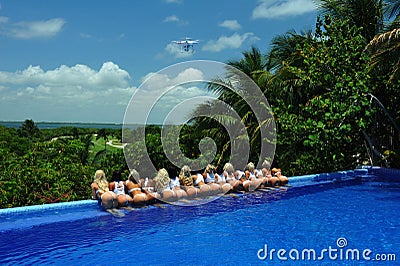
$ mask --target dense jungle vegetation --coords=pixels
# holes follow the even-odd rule
[[[244,52],[242,58],[226,62],[242,71],[254,80],[269,101],[277,129],[276,153],[273,164],[281,168],[286,176],[351,169],[361,164],[370,164],[400,168],[400,108],[400,1],[390,0],[385,1],[363,0],[352,1],[338,0],[317,1],[321,11],[314,30],[302,32],[289,31],[274,38],[264,53],[256,46]],[[122,149],[114,148],[105,143],[111,139],[116,142],[121,142],[121,130],[101,129],[63,128],[40,131],[32,120],[26,120],[19,129],[0,127],[0,208],[83,199],[90,199],[90,184],[96,169],[104,169],[108,177],[114,169],[128,170]],[[195,158],[199,157],[198,142],[205,137],[211,137],[217,144],[218,151],[214,163],[218,165],[229,161],[230,140],[228,134],[217,124],[230,117],[220,117],[201,118],[184,127],[180,134],[180,146],[186,157]],[[247,128],[251,144],[250,161],[258,161],[261,140],[258,129],[258,123],[251,111],[230,89],[210,84],[209,89],[217,92],[221,99],[238,112]],[[146,146],[153,164],[168,169],[172,175],[178,170],[167,160],[162,149],[159,126],[149,126],[146,131]],[[140,173],[152,175],[140,167],[141,158],[138,154],[135,166]]]

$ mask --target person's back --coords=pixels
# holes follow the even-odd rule
[[[116,207],[117,207],[117,200],[116,202],[117,197],[114,192],[110,191],[109,188],[109,184],[106,178],[104,171],[100,170],[97,170],[95,174],[93,183],[91,184],[92,190],[92,198],[98,200],[102,207],[106,210]]]
[[[130,196],[125,193],[125,185],[123,181],[122,180],[122,175],[120,171],[119,170],[115,170],[112,175],[112,181],[109,186],[112,191],[117,195],[118,202],[118,206],[121,207],[126,207],[133,202],[133,200]]]
[[[176,196],[174,191],[170,189],[169,185],[171,180],[170,180],[168,172],[165,168],[163,168],[158,171],[156,178],[155,176],[155,191],[161,195],[163,201],[170,202],[171,202],[176,200]]]
[[[163,168],[159,170],[156,177],[154,178],[155,182],[155,191],[159,193],[162,193],[166,188],[167,190],[170,180],[169,175],[165,168]]]
[[[183,166],[180,172],[179,176],[180,184],[185,187],[192,187],[193,185],[193,181],[191,173],[191,170],[189,166],[185,165],[186,166]]]
[[[115,193],[118,195],[124,195],[125,193],[125,188],[123,182],[124,181],[114,181],[115,185],[114,192]]]

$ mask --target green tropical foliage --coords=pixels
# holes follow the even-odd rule
[[[370,40],[384,28],[384,15],[385,1],[379,0],[320,0],[316,1],[319,5],[322,14],[328,14],[335,20],[348,20],[351,26],[354,26],[360,29],[360,33],[366,40]]]
[[[92,147],[93,133],[89,133],[75,138],[73,134],[77,129],[68,128],[49,130],[39,130],[32,120],[27,120],[19,129],[0,127],[0,163],[2,171],[0,171],[0,208],[4,208],[84,199],[88,199],[91,195],[90,187],[94,172],[98,169],[104,169],[109,176],[114,169],[127,169],[121,149],[110,152],[101,160],[94,163],[89,160]],[[41,140],[42,135],[51,136],[49,140]],[[58,137],[54,136],[57,131],[60,135]],[[94,128],[88,131],[95,132]]]
[[[369,78],[366,67],[370,57],[364,51],[366,43],[359,29],[347,20],[334,21],[329,15],[318,21],[315,33],[301,35],[291,32],[280,38],[274,39],[274,46],[269,55],[264,57],[255,47],[244,53],[244,58],[236,62],[228,62],[252,78],[262,89],[272,108],[276,120],[278,139],[275,162],[289,174],[298,174],[354,168],[359,160],[363,160],[362,156],[351,160],[347,159],[359,155],[359,147],[363,147],[362,129],[368,124],[368,100],[364,95],[369,92]],[[256,152],[260,147],[259,133],[256,129],[259,124],[249,108],[240,96],[219,83],[209,86],[213,91],[220,94],[219,98],[236,110],[245,123],[251,143],[251,160],[258,161]],[[219,132],[211,136],[226,147],[231,141],[221,128],[214,126],[215,122],[207,118],[200,118],[197,125],[207,132]],[[268,67],[265,58],[282,59],[282,65],[274,64],[274,73]],[[229,154],[222,153],[219,162],[229,161]],[[285,41],[289,44],[279,51],[277,45]],[[230,119],[227,114],[219,120]]]
[[[249,161],[260,161],[260,147],[266,142],[277,145],[273,165],[281,168],[287,176],[355,168],[358,164],[374,164],[400,168],[400,81],[399,76],[400,0],[316,0],[321,12],[314,29],[298,33],[292,30],[274,37],[266,53],[256,47],[252,47],[237,60],[229,60],[228,64],[240,70],[254,81],[268,100],[277,130],[277,138],[261,138],[260,127],[272,122],[270,118],[260,122],[243,97],[246,85],[235,91],[230,89],[229,80],[218,79],[207,88],[219,94],[218,98],[232,109],[221,114],[212,101],[201,106],[195,112],[195,119],[189,124],[182,127],[171,128],[174,138],[163,138],[161,126],[148,126],[144,129],[126,130],[123,134],[137,140],[126,144],[124,151],[105,144],[111,138],[122,143],[122,130],[72,128],[68,127],[39,130],[32,120],[26,120],[19,129],[0,127],[0,208],[84,199],[91,198],[90,186],[95,170],[103,169],[109,177],[114,169],[127,170],[128,166],[125,159],[144,176],[154,177],[156,171],[146,166],[150,164],[157,168],[166,168],[173,177],[179,170],[169,157],[184,158],[181,163],[197,159],[200,165],[214,155],[213,164],[220,165],[241,154],[229,154],[232,146],[250,143]],[[240,123],[245,125],[244,132],[240,132],[231,138],[224,126],[235,126]],[[211,149],[202,147],[206,137],[214,139],[216,154],[212,154]],[[145,130],[145,141],[135,137],[140,135]],[[239,121],[234,119],[233,110],[240,116]],[[163,144],[171,148],[166,155]]]
[[[356,166],[357,160],[348,160],[360,153],[359,149],[364,145],[360,130],[366,127],[368,120],[368,100],[365,96],[369,91],[368,85],[369,79],[366,68],[369,57],[363,50],[366,44],[360,30],[347,21],[333,21],[329,16],[318,20],[315,38],[309,40],[298,47],[298,52],[302,58],[303,65],[299,67],[288,64],[285,68],[296,78],[296,90],[303,91],[302,95],[306,102],[302,101],[293,113],[290,106],[280,106],[277,112],[283,145],[278,147],[277,155],[279,161],[285,169],[295,168],[295,172],[303,173],[312,170],[319,172],[329,170],[347,169]],[[292,159],[278,157],[288,152],[285,147],[290,148]],[[288,121],[295,121],[295,125],[289,125]],[[355,159],[362,160],[362,157]]]
[[[318,18],[315,32],[307,31],[298,34],[294,30],[273,38],[270,50],[264,54],[254,47],[243,53],[243,58],[236,61],[231,60],[227,63],[236,67],[252,78],[263,91],[271,106],[276,120],[278,139],[274,164],[284,169],[288,175],[330,171],[352,168],[363,163],[383,163],[371,157],[372,150],[379,145],[383,149],[387,143],[396,143],[400,133],[395,133],[400,119],[398,108],[399,97],[398,64],[398,29],[382,33],[388,25],[398,25],[399,1],[337,1],[317,1],[320,5],[322,17]],[[219,100],[226,102],[236,110],[244,120],[250,115],[245,112],[246,106],[239,96],[229,90],[227,86],[213,85],[209,88],[219,94]],[[228,146],[230,142],[229,136],[215,123],[215,119],[199,118],[196,125],[203,130],[204,135],[214,130],[219,133],[212,136],[221,147]],[[385,165],[399,165],[396,160],[400,148],[398,144],[378,152]],[[382,100],[385,114],[393,125],[393,130],[383,130],[387,127],[377,115],[383,109],[371,101],[375,95]],[[373,135],[389,134],[388,141],[367,141],[368,135],[374,127]],[[248,131],[253,147],[257,147],[257,136],[248,126]],[[229,161],[229,154],[221,153],[218,162]],[[388,23],[385,18],[397,16],[392,22]],[[202,105],[196,113],[201,114],[201,109],[211,108]],[[385,15],[388,10],[392,11],[390,17]],[[250,159],[257,160],[254,153]],[[381,123],[381,126],[372,126]]]

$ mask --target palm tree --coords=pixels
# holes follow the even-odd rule
[[[82,164],[85,165],[88,163],[90,151],[90,147],[93,146],[94,146],[94,144],[92,140],[92,134],[87,134],[80,137],[80,141],[84,144],[84,149],[80,152],[79,156]]]
[[[400,22],[400,0],[349,0],[320,0],[322,12],[328,13],[337,19],[346,19],[361,29],[363,36],[368,44],[364,52],[369,52],[371,57],[369,65],[370,73],[372,77],[370,86],[372,91],[395,118],[399,123],[400,119],[400,111],[398,110],[399,94],[399,85],[398,85],[400,70]],[[385,136],[394,139],[398,138],[394,130],[388,130],[385,126],[373,134],[380,136],[379,139],[384,139]],[[375,124],[379,124],[383,122],[376,119]],[[374,111],[379,114],[379,108]],[[376,142],[373,146],[379,146]]]
[[[400,1],[398,0],[387,0],[387,4],[385,12],[387,16],[387,20],[390,20],[389,27],[386,28],[389,30],[391,30],[396,28],[400,28]]]
[[[400,28],[397,28],[382,34],[375,36],[370,42],[366,48],[371,48],[373,54],[372,54],[370,66],[372,69],[378,66],[388,68],[384,66],[388,66],[392,69],[388,69],[390,74],[388,82],[390,83],[394,80],[398,80],[400,76]]]
[[[261,140],[261,136],[265,131],[264,129],[272,126],[272,115],[257,115],[261,113],[266,114],[272,114],[266,103],[263,107],[258,106],[252,103],[263,101],[260,96],[255,102],[254,95],[249,95],[248,90],[250,85],[244,77],[243,73],[257,83],[261,81],[260,77],[265,76],[265,72],[268,72],[267,67],[268,64],[266,58],[258,48],[253,47],[248,51],[243,52],[243,58],[236,61],[230,60],[227,64],[235,68],[227,67],[226,77],[219,78],[209,84],[208,89],[218,95],[218,100],[223,101],[229,108],[224,107],[217,102],[209,102],[200,106],[194,113],[193,117],[197,117],[195,125],[197,129],[202,130],[204,134],[213,138],[219,144],[220,154],[218,164],[228,160],[227,151],[232,150],[247,151],[251,145],[250,160],[257,162],[267,158],[259,158],[265,156],[260,152],[260,147],[264,147],[265,143],[269,143],[275,141],[272,139],[265,139]],[[241,154],[231,154],[231,156],[245,156],[244,152]],[[242,158],[235,158],[242,162]]]
[[[107,152],[107,143],[109,134],[108,133],[105,128],[101,128],[103,129],[100,129],[97,133],[96,141],[97,140],[101,138],[103,138],[105,143],[104,146],[104,150],[106,154]]]
[[[202,138],[209,137],[213,139],[218,146],[217,148],[219,152],[216,164],[220,164],[226,161],[229,156],[227,153],[233,146],[238,148],[239,134],[245,132],[233,132],[239,128],[239,124],[244,121],[240,119],[239,120],[232,114],[233,108],[231,110],[222,110],[221,106],[220,106],[214,102],[208,102],[199,106],[194,112],[193,117],[196,117],[196,121],[194,125],[195,131],[202,132],[201,136]],[[210,86],[210,90],[216,89],[215,86]],[[231,160],[235,160],[235,158],[231,158]],[[235,157],[235,154],[231,155]]]
[[[388,0],[385,12],[387,16],[386,31],[376,35],[367,45],[367,49],[371,54],[370,68],[371,74],[375,75],[377,82],[376,90],[373,92],[390,112],[395,119],[397,123],[400,123],[400,112],[398,107],[398,103],[400,99],[399,93],[400,67],[400,0]]]
[[[32,138],[37,137],[40,135],[40,131],[38,127],[37,127],[32,119],[26,119],[19,129],[18,128],[18,133],[21,137]]]
[[[370,41],[367,47],[372,53],[370,68],[382,68],[382,72],[386,73],[390,73],[388,83],[390,83],[395,79],[397,80],[399,77],[400,61],[400,0],[389,0],[386,6],[385,12],[387,15],[386,31],[376,35]]]
[[[299,82],[298,77],[291,72],[287,66],[300,67],[304,64],[302,55],[299,52],[298,47],[302,45],[306,42],[313,43],[314,35],[311,30],[305,30],[298,33],[292,29],[284,34],[275,36],[271,42],[271,48],[266,56],[268,59],[268,69],[261,75],[259,85],[263,86],[264,94],[270,99],[279,99],[283,100],[285,105],[296,107],[308,100],[303,91],[299,89]],[[274,104],[272,101],[271,103],[272,107]],[[315,45],[317,45],[317,41],[315,41]]]
[[[297,46],[305,42],[305,41],[313,38],[312,30],[304,30],[299,34],[294,30],[290,30],[284,34],[275,36],[271,42],[272,49],[270,51],[267,56],[268,57],[269,67],[271,71],[276,72],[280,70],[284,66],[286,62],[290,62],[292,66],[293,65],[300,66],[302,63],[302,58],[298,56],[298,51]]]
[[[227,62],[227,64],[237,68],[254,80],[256,80],[257,75],[262,71],[265,70],[267,63],[266,59],[262,54],[259,49],[254,46],[252,46],[250,50],[242,53],[243,57],[242,59],[238,60],[231,60]]]
[[[385,1],[381,0],[316,0],[317,4],[318,4],[322,14],[328,14],[335,19],[346,20],[350,20],[351,24],[359,28],[362,28],[361,33],[364,38],[369,41],[378,33],[381,32],[384,26],[384,13]]]

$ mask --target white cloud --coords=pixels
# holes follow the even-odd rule
[[[164,19],[164,22],[179,22],[180,20],[176,15],[172,15],[170,16],[169,16]]]
[[[58,18],[40,21],[23,21],[10,24],[8,19],[3,17],[2,22],[3,34],[14,38],[21,39],[47,38],[53,37],[61,31],[66,22],[64,19]]]
[[[173,71],[170,72],[166,71],[159,73],[150,73],[143,78],[143,82],[132,98],[132,106],[130,106],[125,117],[127,123],[141,123],[145,121],[151,121],[148,123],[163,123],[165,117],[178,105],[186,100],[194,99],[196,101],[193,104],[180,109],[173,116],[171,121],[175,123],[184,123],[188,117],[197,105],[205,102],[197,99],[196,97],[204,97],[213,98],[217,97],[206,89],[207,84],[205,80],[205,76],[202,71],[194,67],[188,67],[177,72]]]
[[[81,121],[118,122],[122,120],[124,110],[134,92],[135,88],[129,85],[130,74],[112,62],[105,62],[98,71],[80,63],[72,67],[63,65],[53,70],[44,70],[39,66],[30,66],[24,70],[13,72],[0,71],[0,88],[2,88],[2,95],[0,101],[0,119],[10,119],[23,120],[28,117],[35,117],[40,120],[57,121]],[[1,117],[8,113],[11,117]]]
[[[191,67],[184,69],[175,75],[176,76],[171,77],[171,75],[156,73],[150,73],[143,78],[143,85],[142,89],[147,90],[154,91],[156,87],[157,89],[164,90],[164,88],[172,87],[196,80],[203,80],[205,79],[204,75],[201,70]]]
[[[122,122],[126,108],[132,96],[143,95],[135,104],[139,111],[133,114],[133,120],[149,114],[142,114],[140,110],[147,110],[149,106],[154,106],[148,119],[152,123],[160,123],[167,114],[180,103],[185,100],[200,96],[215,97],[204,87],[208,84],[200,81],[206,79],[205,74],[199,69],[195,67],[187,67],[174,72],[150,73],[143,78],[143,85],[138,89],[129,84],[130,74],[113,62],[106,62],[98,69],[94,69],[86,65],[78,64],[71,66],[62,65],[54,69],[46,70],[39,66],[31,66],[15,72],[0,71],[0,120],[22,120],[30,118],[36,121],[72,121],[95,122]],[[180,122],[185,120],[195,106],[191,105],[188,107],[179,109],[174,121]],[[142,94],[136,94],[140,90]]]
[[[219,26],[227,28],[233,30],[237,30],[241,28],[241,26],[238,22],[237,20],[226,20],[222,22],[219,25]]]
[[[176,15],[172,15],[167,17],[163,20],[163,22],[170,23],[176,23],[181,26],[187,25],[189,24],[188,22],[181,19],[177,16]]]
[[[185,58],[189,57],[193,55],[193,52],[189,51],[189,52],[184,51],[178,44],[174,43],[170,43],[165,47],[165,51],[169,54],[175,57],[176,58]]]
[[[125,87],[128,83],[129,75],[126,71],[119,68],[119,66],[111,62],[105,62],[98,72],[85,65],[79,64],[71,67],[63,65],[53,70],[44,71],[40,66],[30,66],[22,71],[18,71],[13,73],[9,72],[0,72],[0,84],[11,84],[15,85],[34,84],[40,85],[41,84],[48,84],[54,86],[76,86],[80,85],[89,88],[102,88],[111,86],[116,87]]]
[[[217,52],[221,51],[225,49],[235,49],[241,47],[242,44],[247,40],[258,40],[258,36],[257,38],[252,32],[248,32],[241,35],[237,33],[235,33],[230,36],[221,36],[216,40],[212,40],[207,42],[202,48],[203,51]]]
[[[9,19],[8,17],[0,16],[0,24],[7,23],[8,23]]]
[[[252,18],[256,19],[263,18],[280,18],[291,17],[308,13],[316,10],[316,6],[312,0],[261,0],[258,5],[253,11]]]
[[[91,35],[87,33],[80,33],[80,37],[83,38],[87,39],[92,38],[92,35]]]

